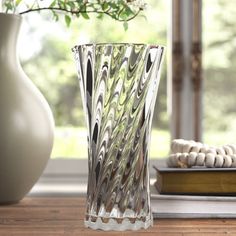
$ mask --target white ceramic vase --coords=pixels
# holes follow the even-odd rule
[[[48,104],[42,95],[39,91],[25,74],[22,69],[17,54],[17,40],[22,20],[21,16],[17,15],[0,13],[0,204],[11,203],[21,200],[30,190],[39,178],[45,167],[50,156],[53,144],[53,140],[54,122],[52,114]]]

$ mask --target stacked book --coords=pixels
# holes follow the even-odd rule
[[[152,210],[155,218],[236,218],[236,168],[187,168],[189,169],[181,168],[155,167],[157,177],[151,186],[152,198]]]

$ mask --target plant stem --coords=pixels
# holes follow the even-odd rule
[[[113,18],[115,18],[113,16],[110,12],[104,11],[85,11],[75,10],[77,11],[69,10],[64,8],[56,7],[43,7],[39,8],[29,9],[20,13],[21,15],[32,12],[38,11],[51,10],[65,12],[73,14],[86,13],[90,13],[105,14]],[[129,21],[135,18],[140,12],[140,10],[139,10],[132,16],[126,19],[120,19],[118,15],[118,17],[115,17],[116,20],[121,22],[128,21]],[[1,3],[2,0],[0,0]]]

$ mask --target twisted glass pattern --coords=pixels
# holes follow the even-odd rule
[[[159,81],[159,70],[163,53],[163,47],[140,44],[88,44],[74,47],[75,57],[77,64],[80,86],[86,118],[88,131],[88,162],[89,170],[87,194],[87,207],[85,221],[85,225],[94,229],[115,230],[120,230],[146,228],[153,223],[150,208],[149,177],[149,149],[151,125],[154,107]]]

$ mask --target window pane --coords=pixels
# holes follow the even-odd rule
[[[94,16],[89,20],[78,19],[74,19],[70,28],[66,28],[64,22],[53,22],[47,14],[40,15],[34,14],[27,16],[27,21],[24,25],[21,36],[21,55],[23,66],[25,71],[42,92],[48,101],[53,111],[56,123],[56,129],[55,142],[52,157],[86,158],[87,154],[87,142],[86,131],[75,65],[71,49],[75,44],[93,42],[140,42],[154,44],[161,44],[166,45],[167,13],[168,5],[165,0],[149,0],[147,9],[145,13],[147,19],[140,17],[130,22],[128,30],[124,32],[123,24],[106,17],[101,21]],[[162,70],[162,78],[159,89],[158,100],[155,112],[153,126],[153,133],[151,149],[151,157],[162,157],[167,155],[169,146],[169,136],[166,106],[166,63],[164,63]]]
[[[203,0],[203,34],[204,52],[203,56],[204,78],[204,137],[204,142],[208,143],[211,145],[221,145],[229,143],[235,143],[236,123],[235,124],[236,112],[235,102],[236,98],[235,92],[236,56],[235,52],[236,48],[236,42],[235,38],[236,32],[236,1],[211,0],[213,1]]]

